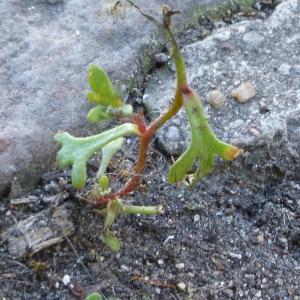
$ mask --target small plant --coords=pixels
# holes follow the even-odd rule
[[[89,196],[92,200],[94,205],[103,208],[96,210],[106,217],[103,231],[100,239],[110,248],[115,251],[119,251],[121,244],[111,230],[112,224],[119,215],[135,214],[148,215],[154,215],[163,213],[163,206],[138,206],[126,204],[125,197],[138,186],[145,164],[149,145],[159,128],[178,113],[180,109],[184,108],[187,114],[191,133],[191,142],[187,149],[170,168],[168,175],[169,183],[177,183],[183,181],[194,165],[198,166],[191,183],[192,187],[204,176],[208,175],[213,169],[215,156],[219,156],[226,160],[233,160],[242,152],[236,147],[219,140],[210,128],[198,95],[187,83],[184,59],[174,36],[171,26],[172,15],[180,13],[165,5],[162,8],[162,23],[145,13],[132,0],[126,0],[133,6],[147,19],[158,27],[165,35],[169,41],[171,54],[176,66],[177,84],[173,101],[169,108],[156,119],[148,125],[141,113],[134,113],[132,106],[123,102],[118,91],[113,85],[105,71],[101,68],[93,65],[89,67],[88,80],[91,90],[86,97],[94,106],[88,114],[88,120],[93,123],[125,117],[131,121],[96,135],[82,138],[77,138],[66,132],[60,132],[56,134],[55,139],[62,146],[57,155],[57,159],[61,168],[72,166],[72,185],[77,189],[83,189],[86,184],[86,163],[97,152],[102,151],[102,159],[94,186],[91,191]],[[117,191],[112,191],[106,171],[109,163],[115,153],[121,148],[126,136],[136,136],[139,142],[139,147],[134,172],[126,183]]]

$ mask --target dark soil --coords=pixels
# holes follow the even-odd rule
[[[133,216],[119,218],[113,228],[122,242],[120,254],[114,254],[103,245],[99,237],[104,220],[84,201],[84,195],[76,192],[70,187],[70,171],[47,173],[42,177],[40,186],[29,194],[36,196],[38,200],[33,203],[13,206],[8,198],[0,203],[0,232],[19,221],[48,207],[56,206],[64,202],[72,202],[74,207],[72,217],[77,232],[62,243],[28,257],[18,260],[8,254],[6,243],[0,244],[0,299],[77,299],[93,291],[98,291],[107,299],[181,299],[300,299],[300,182],[298,176],[289,176],[289,181],[275,166],[268,164],[262,158],[260,166],[251,164],[242,157],[233,163],[220,162],[213,175],[201,181],[195,189],[191,191],[184,183],[180,188],[167,184],[167,171],[172,159],[164,157],[157,149],[152,148],[143,180],[138,190],[125,200],[136,204],[151,205],[162,204],[165,208],[165,214],[155,217]],[[110,172],[115,174],[118,168],[124,169],[133,164],[134,141],[130,140],[127,146],[110,167]],[[89,163],[89,172],[92,176],[97,170],[97,158]],[[71,276],[70,284],[66,287],[61,280],[66,274]],[[249,149],[254,161],[259,161],[258,151]],[[112,175],[116,183],[126,179]],[[59,197],[63,192],[68,197]],[[123,172],[122,176],[127,177],[127,173]]]

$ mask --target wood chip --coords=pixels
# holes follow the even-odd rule
[[[8,245],[8,252],[16,258],[19,258],[36,253],[47,247],[48,247],[63,241],[64,237],[73,234],[75,230],[74,225],[70,219],[71,210],[71,206],[70,202],[54,208],[48,208],[26,219],[21,221],[7,229],[7,230],[0,234],[0,244],[6,241]]]

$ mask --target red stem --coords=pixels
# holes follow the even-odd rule
[[[128,194],[134,190],[139,183],[142,172],[145,166],[148,148],[153,136],[159,128],[179,111],[183,105],[182,88],[186,87],[186,76],[184,60],[180,50],[172,32],[168,24],[165,24],[165,31],[171,45],[176,67],[177,81],[177,86],[174,100],[172,104],[166,112],[162,114],[150,124],[147,126],[141,114],[136,114],[134,117],[134,121],[138,127],[140,134],[139,138],[140,140],[137,161],[133,175],[118,192],[103,196],[100,195],[95,198],[96,202],[100,204],[106,204],[110,201]]]

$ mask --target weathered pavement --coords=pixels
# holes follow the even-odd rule
[[[184,47],[183,53],[187,63],[188,83],[198,91],[202,98],[204,106],[211,124],[218,136],[225,140],[251,150],[260,149],[263,145],[268,153],[266,159],[273,162],[286,176],[300,174],[300,33],[300,5],[298,0],[290,0],[280,4],[270,18],[264,20],[244,21],[218,30],[206,39]],[[164,109],[172,98],[175,84],[175,75],[173,66],[169,66],[155,72],[142,100],[152,118]],[[189,140],[185,113],[181,112],[178,116],[168,123],[159,135],[159,142],[166,151],[176,156],[185,149]],[[246,82],[251,82],[256,91],[256,95],[243,103],[236,101],[231,95],[232,90]],[[206,101],[208,93],[214,90],[219,90],[225,97],[225,103],[217,110]],[[262,160],[261,156],[248,153],[253,164],[263,164],[268,162]]]
[[[218,162],[218,169],[198,184],[194,196],[198,206],[203,195],[205,203],[218,200],[222,212],[212,213],[196,232],[195,241],[200,241],[206,224],[216,233],[222,254],[226,252],[226,242],[232,245],[232,249],[240,251],[244,256],[239,256],[239,266],[230,268],[226,272],[238,283],[234,292],[222,296],[217,293],[213,293],[215,299],[299,299],[299,238],[300,234],[299,221],[300,203],[299,199],[300,163],[300,2],[296,0],[288,0],[279,5],[269,19],[242,22],[218,30],[206,39],[184,47],[183,51],[187,64],[188,83],[201,95],[210,123],[220,138],[240,146],[245,150],[243,155],[232,163]],[[153,75],[143,98],[143,102],[152,118],[167,106],[173,95],[175,80],[173,65],[160,69]],[[190,139],[184,111],[162,129],[158,139],[162,148],[170,154],[177,155],[184,151]],[[231,96],[233,90],[246,82],[251,82],[255,89],[255,95],[242,104]],[[211,220],[217,215],[224,223],[238,222],[237,227],[224,229],[224,235],[220,233],[227,225],[218,228],[217,223]],[[239,223],[239,208],[247,215],[250,211],[249,223],[245,226]],[[193,295],[195,299],[205,299],[209,298],[200,287]],[[276,249],[281,241],[285,243],[286,255]],[[220,90],[216,99],[207,97],[210,92]],[[241,232],[238,237],[232,239],[231,232]],[[192,198],[189,194],[185,201],[189,204]],[[217,276],[213,276],[213,285],[216,285]],[[286,211],[289,216],[286,222],[284,215]],[[259,276],[270,276],[260,281]],[[203,214],[213,211],[209,207]],[[248,83],[249,91],[254,94]],[[289,207],[289,201],[294,203]],[[251,235],[256,237],[251,241]],[[231,212],[226,213],[227,207]],[[210,274],[215,273],[209,269]],[[269,240],[264,240],[267,235]]]
[[[112,77],[122,82],[135,72],[139,65],[138,59],[141,46],[153,41],[156,29],[146,21],[132,8],[126,8],[119,17],[119,22],[113,17],[109,17],[112,1],[101,1],[95,0],[87,2],[82,0],[54,1],[22,1],[0,1],[0,43],[1,47],[0,60],[0,101],[0,197],[11,188],[12,196],[21,193],[23,189],[29,189],[42,171],[48,169],[56,147],[52,136],[59,130],[67,130],[79,134],[86,134],[86,114],[88,107],[84,97],[87,89],[86,78],[87,67],[91,63],[98,64],[105,68]],[[200,4],[216,4],[219,0],[187,1],[172,1],[173,6],[184,12],[178,20],[186,20]],[[159,12],[162,1],[139,1],[140,6],[154,12]]]

